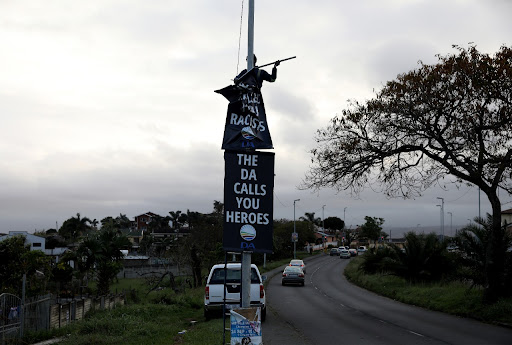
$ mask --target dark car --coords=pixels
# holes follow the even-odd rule
[[[332,248],[330,251],[330,256],[335,256],[339,255],[339,252],[337,248]]]
[[[300,267],[294,266],[286,266],[282,274],[282,285],[290,284],[294,284],[304,286],[305,282],[304,273]]]

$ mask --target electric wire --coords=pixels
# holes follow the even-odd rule
[[[236,73],[235,75],[238,75],[239,71],[240,54],[241,48],[242,27],[243,21],[244,4],[244,0],[242,0],[241,10],[240,21],[239,35],[238,48],[237,64]]]

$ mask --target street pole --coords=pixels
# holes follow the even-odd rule
[[[453,236],[452,227],[452,216],[453,216],[452,212],[447,212],[450,216],[450,236]]]
[[[441,234],[441,240],[444,241],[444,198],[438,197],[436,198],[441,200]]]
[[[325,217],[324,216],[324,209],[326,205],[323,205],[322,208],[322,228],[325,233],[325,228],[324,221]]]
[[[293,203],[294,205],[294,234],[296,234],[296,220],[295,215],[296,217],[295,209],[295,205],[297,201],[300,201],[300,199],[296,199],[296,201],[295,199]],[[296,259],[296,242],[294,238],[293,242],[294,246],[294,259]]]
[[[242,254],[242,260],[241,267],[242,265],[241,280],[241,308],[249,308],[250,306],[251,273],[251,252],[245,252],[245,250]],[[254,0],[249,0],[248,25],[248,44],[247,67],[248,71],[253,68],[254,64]]]

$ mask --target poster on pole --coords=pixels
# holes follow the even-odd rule
[[[236,85],[230,85],[214,92],[221,94],[229,101],[225,126],[222,149],[229,150],[260,149],[272,149],[273,147],[271,136],[268,127],[262,95],[255,78],[253,69],[245,74]]]
[[[226,251],[273,253],[273,199],[275,154],[268,152],[241,152],[225,151],[224,214],[223,246]]]
[[[262,341],[261,312],[260,308],[243,308],[239,309],[231,310],[230,316],[231,326],[231,345],[259,345],[263,344]]]

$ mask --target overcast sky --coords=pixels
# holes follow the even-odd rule
[[[46,230],[79,213],[92,219],[125,214],[130,218],[148,211],[163,215],[175,210],[211,212],[214,200],[223,201],[224,160],[221,148],[228,101],[213,91],[232,83],[233,77],[246,66],[248,1],[239,0],[151,0],[96,0],[80,1],[58,0],[0,0],[0,232]],[[383,217],[386,227],[409,227],[440,226],[439,196],[445,200],[445,227],[466,224],[479,212],[478,189],[448,185],[445,190],[432,189],[416,200],[390,200],[370,189],[357,200],[346,193],[299,191],[297,187],[308,170],[315,132],[346,107],[348,99],[367,100],[387,81],[418,66],[418,61],[436,63],[436,54],[454,53],[453,43],[465,47],[472,41],[480,51],[493,54],[504,44],[509,46],[512,35],[512,2],[505,0],[396,0],[351,1],[330,0],[255,0],[255,52],[260,64],[292,56],[298,58],[281,64],[276,82],[264,84],[262,91],[276,156],[274,218],[294,218],[293,199],[300,199],[295,208],[296,218],[313,211],[319,217],[337,216],[353,227],[364,222],[364,216]],[[482,193],[480,207],[482,216],[490,210],[486,197]],[[503,209],[511,208],[510,196],[502,195]]]

